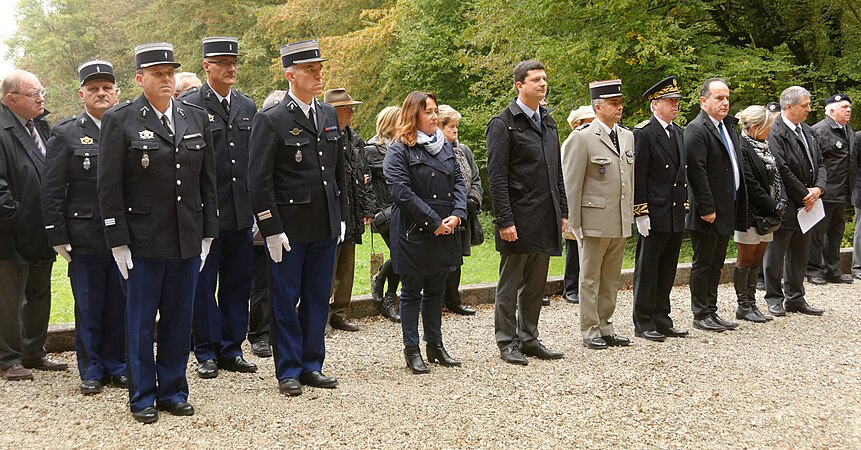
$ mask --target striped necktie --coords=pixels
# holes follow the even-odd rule
[[[43,156],[45,157],[46,151],[35,129],[35,125],[32,119],[26,122],[25,125],[29,133],[31,138],[34,142],[36,146],[40,151]]]

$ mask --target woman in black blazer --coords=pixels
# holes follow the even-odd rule
[[[772,317],[761,313],[755,303],[756,282],[767,244],[773,240],[773,233],[757,229],[756,218],[772,218],[772,223],[780,224],[786,204],[784,188],[779,172],[779,168],[766,140],[775,119],[764,106],[754,105],[743,110],[736,115],[742,128],[742,135],[740,140],[744,164],[744,175],[747,192],[748,206],[745,216],[737,218],[734,237],[738,250],[738,257],[733,272],[733,279],[738,302],[735,318],[760,323],[772,320]]]

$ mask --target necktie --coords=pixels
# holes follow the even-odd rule
[[[737,170],[737,164],[734,153],[735,152],[731,151],[728,139],[724,130],[723,123],[719,121],[718,127],[720,134],[722,140],[731,162],[732,170],[733,168],[734,181],[733,200],[735,200],[739,186],[739,176]]]
[[[610,138],[614,145],[617,153],[619,153],[620,149],[618,139],[615,130],[611,130],[609,134]]]
[[[532,118],[532,119],[535,124],[537,129],[540,130],[541,130],[541,122],[540,115],[537,113],[539,112],[534,112]]]
[[[44,157],[46,152],[36,131],[33,120],[28,120],[25,125],[28,131],[36,146],[39,150]]]
[[[674,130],[672,126],[672,124],[668,124],[666,128],[668,138],[673,139],[674,137]]]
[[[170,126],[170,122],[166,115],[161,115],[161,120],[163,124],[166,131],[167,131],[168,135],[172,137],[174,134]]]
[[[812,156],[810,152],[810,149],[802,131],[802,128],[800,124],[796,126],[795,131],[798,136],[801,140],[805,148],[806,153],[811,164],[812,167],[813,165],[813,160]]]
[[[314,108],[309,108],[308,118],[311,124],[312,130],[316,131],[317,129],[315,116],[314,112]]]
[[[222,99],[221,104],[226,114],[229,115],[230,110],[228,101],[226,99]]]

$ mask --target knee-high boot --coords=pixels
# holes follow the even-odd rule
[[[766,321],[774,320],[772,316],[763,314],[756,305],[756,287],[759,271],[760,273],[761,266],[750,267],[747,284],[748,304],[749,304],[753,313]]]
[[[764,318],[754,313],[752,308],[752,304],[749,299],[748,288],[751,270],[749,267],[733,267],[733,281],[738,303],[738,307],[735,314],[737,319],[746,320],[753,322],[765,322]]]

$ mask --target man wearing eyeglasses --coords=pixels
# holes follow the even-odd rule
[[[44,348],[50,312],[52,266],[56,256],[48,241],[42,217],[40,189],[45,159],[45,144],[49,135],[49,126],[44,117],[47,113],[44,107],[44,89],[35,74],[22,70],[13,70],[3,81],[0,90],[2,101],[0,108],[0,377],[10,381],[33,379],[30,369],[51,370],[65,370],[69,365],[48,359]]]
[[[248,143],[256,107],[253,100],[232,88],[237,79],[238,40],[232,37],[208,37],[203,39],[203,68],[207,75],[206,83],[198,89],[181,96],[180,99],[207,109],[215,153],[220,235],[213,242],[210,254],[201,272],[194,301],[193,323],[195,355],[200,365],[197,369],[198,376],[205,379],[217,377],[219,369],[238,372],[256,372],[258,366],[244,359],[241,346],[246,336],[252,271],[252,235],[253,215],[246,181],[248,165]]]

